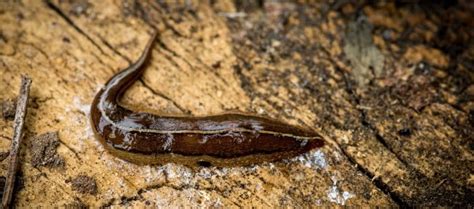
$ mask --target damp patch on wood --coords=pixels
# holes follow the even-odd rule
[[[64,205],[64,208],[69,209],[86,209],[90,207],[79,199],[76,200],[68,204]]]
[[[31,141],[31,154],[32,152],[31,164],[35,167],[41,167],[43,166],[52,168],[59,167],[64,167],[65,163],[64,159],[58,154],[56,150],[60,143],[59,141],[59,137],[57,132],[50,132],[33,137]]]
[[[3,101],[2,101],[0,105],[2,116],[3,119],[8,120],[13,120],[15,116],[16,108],[16,101],[12,99],[8,99]]]
[[[77,177],[68,179],[66,182],[71,184],[73,190],[78,192],[82,194],[89,194],[93,195],[97,194],[98,189],[97,188],[97,184],[95,178],[85,175],[82,174],[78,176]]]
[[[2,152],[4,151],[0,152],[0,162],[1,162],[6,159],[9,155],[10,152],[8,151]]]

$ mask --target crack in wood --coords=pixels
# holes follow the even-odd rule
[[[100,35],[96,35],[101,41],[101,42],[114,52],[114,53],[118,55],[127,61],[129,65],[132,64],[132,60],[126,56],[121,53],[106,40],[102,37]]]
[[[163,24],[164,24],[166,28],[168,28],[172,31],[173,35],[177,36],[178,37],[185,37],[184,35],[175,28],[166,20],[164,16],[165,16],[164,12],[161,9],[161,8],[156,5],[152,3],[151,5],[155,10],[161,14],[160,16]]]
[[[102,48],[86,33],[77,25],[73,22],[73,20],[66,15],[61,9],[49,0],[44,0],[44,1],[49,9],[50,8],[52,10],[70,25],[78,32],[82,35],[88,40],[103,54],[109,57],[111,57],[107,54],[106,54]]]
[[[348,154],[345,149],[340,149],[345,156],[352,164],[356,165],[357,169],[368,177],[374,185],[387,195],[400,207],[404,208],[408,207],[408,203],[404,201],[404,198],[394,191],[392,189],[389,185],[384,182],[379,178],[374,178],[374,174],[366,168],[358,163],[355,159]],[[346,91],[352,99],[351,103],[355,102],[357,104],[353,106],[360,105],[360,100],[355,94],[349,79],[344,71],[336,65],[336,71],[342,74],[343,80],[345,84],[345,89]],[[365,120],[365,111],[355,108],[361,115],[361,125],[367,127],[374,132],[377,132],[372,129],[369,122]],[[395,156],[396,156],[394,152],[387,147],[382,143],[381,143],[387,150]],[[364,122],[369,125],[364,125]]]
[[[83,161],[81,157],[79,156],[78,152],[71,147],[65,143],[58,137],[58,142],[59,140],[60,144],[64,145],[65,147],[73,153],[76,158],[77,159],[82,163]]]
[[[174,61],[173,57],[167,54],[156,49],[153,50],[159,53],[166,58],[167,58],[166,61],[168,61],[171,65],[177,69],[181,69],[181,68],[177,62],[175,61]],[[183,72],[186,76],[190,76],[190,74],[184,71],[180,71]]]
[[[241,88],[246,92],[247,96],[252,99],[259,98],[268,103],[273,109],[278,111],[281,115],[282,112],[286,119],[296,120],[297,121],[302,125],[314,130],[313,125],[309,124],[301,119],[291,115],[284,110],[284,106],[280,106],[274,102],[268,100],[263,98],[269,98],[264,94],[262,94],[252,88],[253,84],[252,85],[249,78],[245,75],[243,73],[241,69],[234,69],[234,73],[238,76],[241,82]],[[286,105],[294,110],[298,110],[299,108],[292,102],[280,97],[276,96],[275,95],[275,99],[277,99],[282,102]],[[238,59],[239,60],[245,64],[246,62],[244,59],[237,55],[235,55]],[[248,92],[252,92],[250,97]],[[241,67],[236,67],[239,68]]]
[[[110,66],[103,62],[101,58],[93,51],[89,54],[89,55],[93,56],[97,62],[98,62],[104,66],[109,68],[111,73],[115,72],[114,71]],[[69,51],[65,51],[65,55],[66,54],[70,56],[67,56],[72,58],[77,62],[79,62],[78,58],[74,55],[72,55]],[[79,51],[83,52],[88,51],[81,45],[83,44],[78,44],[75,46],[79,47],[80,50]],[[81,42],[74,38],[74,40],[78,43],[80,43]]]
[[[196,69],[189,61],[185,59],[174,51],[168,48],[164,42],[160,39],[157,39],[157,41],[162,48],[166,51],[167,51],[173,55],[174,57],[178,58],[183,61],[192,69]],[[209,96],[215,99],[218,103],[220,105],[221,109],[226,109],[223,107],[225,107],[224,103],[213,95],[214,94],[209,94]]]
[[[147,88],[153,94],[162,98],[170,102],[183,113],[188,115],[192,113],[191,111],[184,108],[175,101],[169,97],[162,93],[157,91],[150,86],[141,78],[139,80],[145,88]]]

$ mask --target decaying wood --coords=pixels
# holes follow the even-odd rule
[[[220,207],[227,208],[250,207],[307,207],[345,205],[416,206],[472,206],[474,183],[474,156],[473,152],[474,120],[474,27],[472,2],[463,0],[435,3],[420,1],[415,3],[352,1],[155,1],[113,0],[97,1],[24,0],[20,1],[0,1],[0,100],[14,99],[21,74],[28,74],[35,82],[27,119],[22,179],[24,187],[16,192],[14,205],[19,208],[74,205],[136,207]],[[206,115],[235,110],[267,115],[289,123],[305,126],[321,133],[329,143],[322,148],[289,160],[246,167],[192,169],[178,164],[139,166],[119,160],[105,151],[95,138],[89,123],[89,106],[95,94],[110,77],[137,59],[152,30],[158,30],[160,35],[153,49],[149,67],[140,80],[127,91],[122,102],[132,109],[174,114]],[[12,121],[0,119],[0,151],[5,153],[10,142],[5,136],[13,136]],[[81,192],[82,181],[75,181],[80,175],[94,192]],[[54,132],[54,140],[42,143],[35,140]],[[60,166],[46,166],[32,162],[62,162]],[[48,150],[50,155],[32,155],[33,150]],[[8,165],[1,161],[0,174],[5,175]],[[61,161],[35,159],[52,155]]]
[[[14,132],[13,139],[11,143],[10,155],[9,156],[10,159],[8,172],[6,177],[5,186],[3,192],[2,204],[2,208],[11,208],[11,201],[17,173],[20,161],[19,156],[20,150],[20,146],[22,141],[23,135],[23,126],[24,128],[26,114],[31,82],[32,82],[30,78],[22,76],[21,83],[18,100],[17,102],[14,123]]]

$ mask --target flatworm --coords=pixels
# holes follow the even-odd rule
[[[323,138],[315,132],[304,128],[280,122],[276,120],[249,114],[233,113],[227,113],[216,115],[197,117],[171,116],[162,116],[144,112],[135,112],[120,105],[119,101],[124,91],[140,77],[144,70],[157,34],[155,31],[138,60],[127,68],[113,76],[96,95],[91,106],[91,120],[93,128],[100,141],[109,152],[118,157],[137,164],[161,164],[172,162],[195,166],[227,166],[248,165],[268,161],[274,161],[295,156],[325,144]]]

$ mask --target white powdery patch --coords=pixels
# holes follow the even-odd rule
[[[229,168],[224,167],[222,168],[216,168],[213,173],[214,174],[219,177],[226,176],[227,176],[229,172]]]
[[[198,205],[199,207],[197,208],[222,208],[223,206],[221,199],[219,197],[213,198],[212,194],[210,192],[204,191],[200,191],[193,189],[189,189],[191,190],[184,190],[183,194],[189,202],[191,202]]]
[[[211,204],[212,208],[223,208],[223,203],[222,203],[220,198],[216,198],[216,200],[214,200],[212,206]]]
[[[148,165],[144,168],[146,169],[141,170],[144,177],[144,180],[147,184],[156,182],[165,179],[164,169],[163,166],[158,166],[160,167]]]
[[[107,168],[111,171],[116,172],[122,175],[126,175],[129,173],[134,173],[138,172],[138,170],[142,169],[142,166],[134,164],[117,157],[112,155],[111,153],[107,152],[104,149],[99,155],[99,160],[104,163]],[[98,148],[103,147],[100,145],[98,145]],[[97,140],[92,140],[95,141],[99,141]]]
[[[156,207],[159,208],[163,208],[161,207],[165,208],[170,207],[170,203],[168,199],[164,197],[161,196],[159,192],[155,192],[154,195],[155,195],[154,200],[155,198],[154,202]]]
[[[321,204],[321,199],[317,199],[315,202],[316,205],[320,206]]]
[[[125,186],[125,181],[124,177],[120,176],[118,177],[119,181],[118,179],[118,184],[120,188],[124,188],[126,185]]]
[[[94,131],[92,129],[92,124],[89,123],[91,122],[87,122],[86,126],[84,130],[84,134],[85,133],[83,137],[80,138],[82,139],[86,139],[93,138],[94,136]]]
[[[107,199],[111,199],[115,197],[116,195],[116,191],[112,189],[108,189],[108,190],[102,193],[102,198]]]
[[[270,170],[274,170],[275,169],[275,165],[274,164],[270,162],[269,164],[268,162],[268,167]]]
[[[211,198],[210,194],[206,191],[202,191],[201,190],[197,191],[197,194],[205,200],[205,202],[201,202],[201,203],[210,202]]]
[[[338,151],[334,151],[333,154],[334,157],[337,162],[341,161],[343,159],[341,153]]]
[[[240,167],[241,166],[231,167],[216,167],[212,169],[211,178],[214,177],[222,177],[237,176],[242,175],[242,173],[254,172],[261,167],[257,165],[256,165],[249,167],[250,166],[246,166]],[[208,169],[210,168],[205,168]]]
[[[105,150],[105,149],[101,143],[100,144],[99,140],[92,140],[92,141],[95,146],[95,147],[99,153],[103,153]],[[90,130],[92,133],[92,137],[94,134],[92,130],[93,129],[89,127],[89,129],[86,128],[86,130]],[[81,142],[81,151],[82,149],[83,145]],[[87,136],[86,139],[88,138]]]
[[[337,179],[333,178],[333,184],[329,189],[327,195],[330,202],[333,202],[341,205],[345,205],[345,202],[349,199],[355,196],[355,195],[347,191],[340,192],[339,189],[336,184],[337,184]]]
[[[221,16],[226,17],[232,19],[238,18],[242,18],[247,16],[247,14],[243,12],[219,12],[218,15]]]
[[[77,110],[85,115],[85,118],[81,116],[77,118],[78,123],[83,123],[80,121],[85,121],[84,135],[81,135],[80,139],[84,140],[90,138],[94,137],[94,134],[92,129],[91,126],[89,118],[90,116],[90,104],[86,104],[82,103],[80,98],[79,96],[75,96],[73,97],[72,106],[65,109],[67,110],[65,111],[70,112],[72,108],[73,109]]]
[[[67,132],[72,133],[80,140],[76,140],[74,144],[70,145],[75,147],[79,152],[83,152],[86,148],[85,143],[84,145],[83,141],[94,137],[94,133],[91,126],[89,116],[90,118],[90,104],[86,104],[81,102],[81,98],[78,96],[73,96],[72,101],[69,105],[66,106],[65,110],[66,114],[62,113],[58,118],[58,119],[67,123],[75,124],[74,126],[70,126],[66,130]],[[77,114],[81,112],[83,114]]]
[[[305,166],[310,168],[321,169],[326,169],[326,168],[328,165],[326,159],[325,153],[320,150],[318,150],[314,152],[310,152],[291,159],[290,161],[294,162],[298,162],[303,164]]]
[[[208,168],[202,168],[202,170],[201,168],[197,174],[197,176],[198,176],[205,179],[211,179],[212,175],[213,176],[210,169]]]
[[[90,104],[85,104],[81,103],[81,100],[79,96],[74,96],[73,99],[73,107],[83,113],[87,116],[89,116],[90,112]]]
[[[184,166],[169,163],[163,166],[165,173],[166,171],[167,176],[170,181],[177,181],[182,183],[183,184],[190,185],[193,179],[194,172],[189,168]]]
[[[324,169],[327,167],[327,163],[326,160],[325,155],[321,150],[317,150],[313,155],[310,155],[311,162],[319,167],[319,168]]]

